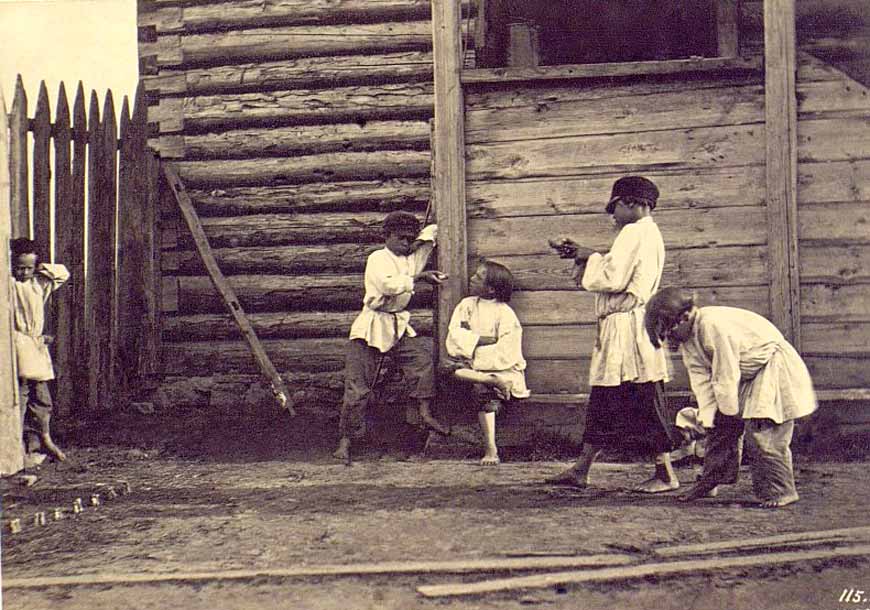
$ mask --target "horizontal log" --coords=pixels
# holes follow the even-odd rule
[[[202,159],[238,159],[314,155],[337,152],[367,152],[383,150],[429,150],[429,126],[427,121],[374,121],[362,124],[351,123],[330,125],[300,126],[238,130],[196,135],[180,135],[180,148],[175,155],[189,160]]]
[[[861,356],[867,359],[868,366],[870,363],[870,315],[867,322],[860,322],[802,323],[801,328],[801,351],[803,355]]]
[[[801,284],[833,284],[870,283],[870,244],[854,245],[818,245],[814,242],[800,242],[799,247],[799,263]]]
[[[866,110],[855,116],[844,116],[840,118],[808,119],[798,120],[797,127],[798,161],[802,163],[813,162],[867,160],[870,155],[870,121],[866,121]]]
[[[660,168],[692,170],[698,168],[714,166],[725,167],[761,165],[764,161],[763,124],[727,126],[606,135],[576,136],[554,139],[524,141],[521,146],[514,142],[503,142],[467,145],[466,150],[466,172],[469,181],[560,176],[574,176],[585,173],[626,172],[637,172]]]
[[[726,247],[672,249],[667,250],[662,284],[696,287],[735,285],[745,286],[766,285],[768,280],[767,259],[767,250],[765,246],[734,246]],[[510,269],[514,277],[516,289],[529,290],[575,290],[576,286],[570,275],[572,264],[551,254],[537,254],[516,256],[492,257],[494,261],[502,263]],[[473,258],[469,263],[469,269],[474,269]]]
[[[310,24],[315,25],[365,23],[429,18],[429,1],[421,0],[273,0],[266,2],[260,0],[235,0],[234,2],[208,3],[155,8],[147,13],[149,19],[163,26],[158,25],[158,32],[169,32],[182,30],[188,32],[202,32],[247,27],[268,27]]]
[[[355,243],[351,244],[309,245],[294,245],[270,247],[220,248],[214,250],[214,254],[220,268],[225,274],[276,274],[297,275],[313,273],[338,273],[347,272],[360,273],[364,271],[367,256],[377,249],[384,247],[382,243]],[[163,253],[163,271],[175,272],[180,275],[193,275],[206,273],[199,255],[194,251],[172,251]]]
[[[523,325],[557,325],[592,324],[596,322],[593,294],[580,290],[571,291],[518,291],[513,294],[511,305]],[[733,287],[700,288],[696,291],[699,305],[724,305],[745,308],[765,316],[769,316],[768,290],[766,286],[737,286]]]
[[[810,284],[801,286],[800,292],[801,304],[801,319],[807,323],[818,322],[870,322],[870,309],[868,305],[870,301],[870,284],[838,285]]]
[[[541,92],[541,101],[533,106],[472,110],[466,113],[466,143],[474,143],[552,138],[576,135],[607,134],[762,122],[764,118],[764,89],[762,84],[671,91],[650,95],[634,93],[619,97],[551,102],[547,100],[546,91]],[[844,78],[838,81],[807,82],[797,84],[798,116],[830,112],[840,112],[866,109],[867,91]]]
[[[829,203],[870,201],[870,159],[855,158],[848,161],[816,163],[803,162],[798,165],[798,181],[797,198],[800,205],[816,203]],[[799,211],[799,217],[803,212],[802,207]]]
[[[201,375],[206,371],[210,373],[253,373],[257,371],[256,363],[247,346],[243,341],[206,341],[204,342],[172,343],[164,346],[164,372],[168,375]],[[284,376],[292,372],[317,372],[340,371],[344,368],[344,354],[347,340],[343,338],[303,338],[288,340],[271,340],[263,341],[263,347],[275,366]]]
[[[166,400],[166,404],[173,409],[189,407],[209,407],[213,409],[225,409],[235,412],[242,411],[245,406],[259,407],[264,404],[272,404],[274,400],[269,389],[264,386],[262,376],[254,374],[217,374],[202,376],[166,376],[161,380],[160,389]],[[286,386],[294,398],[298,410],[310,408],[306,403],[311,402],[311,407],[334,410],[340,403],[343,389],[343,371],[313,372],[290,371],[282,375]],[[305,393],[300,397],[299,392]]]
[[[369,85],[404,82],[430,82],[432,78],[432,56],[430,51],[408,51],[370,55],[353,55],[322,57],[307,57],[275,61],[179,70],[164,68],[158,75],[143,78],[146,90],[160,96],[183,95],[195,96],[219,93],[303,89],[356,85]]]
[[[466,107],[469,114],[481,110],[491,110],[524,107],[536,107],[541,104],[546,106],[584,100],[589,101],[630,96],[667,94],[673,92],[707,89],[719,90],[723,88],[763,84],[763,73],[753,74],[730,75],[726,77],[718,74],[696,74],[690,79],[680,74],[653,78],[634,79],[616,83],[609,79],[586,82],[581,87],[565,82],[526,82],[512,83],[506,87],[490,87],[466,91]],[[841,73],[810,55],[803,54],[798,57],[797,83],[813,81],[844,80]]]
[[[204,161],[184,161],[176,163],[177,170],[183,181],[193,188],[239,186],[257,186],[357,180],[381,180],[395,178],[410,178],[428,176],[430,169],[430,155],[428,151],[409,150],[405,151],[390,151],[331,153],[299,157]]]
[[[390,22],[370,24],[285,26],[184,35],[175,34],[159,35],[155,42],[140,43],[140,56],[156,55],[159,66],[194,66],[217,65],[264,60],[269,61],[299,57],[324,56],[431,49],[431,26],[429,20],[403,22]]]
[[[804,358],[810,372],[815,388],[870,388],[870,358],[831,355],[829,356],[808,356]]]
[[[387,212],[397,209],[423,212],[430,198],[430,181],[427,177],[422,179],[394,179],[373,181],[322,183],[278,186],[248,187],[236,187],[202,190],[190,189],[190,193],[200,216],[226,216],[271,213],[304,212],[328,212],[347,211],[352,212],[375,211]]]
[[[254,313],[248,316],[255,331],[260,339],[280,339],[330,337],[347,337],[351,325],[360,312],[354,311],[318,311],[294,312]],[[174,316],[164,318],[162,331],[165,342],[241,339],[237,326],[229,314],[198,314],[196,315]],[[431,336],[432,328],[432,310],[411,310],[411,325],[420,334]]]
[[[798,212],[799,238],[803,240],[839,245],[844,245],[850,243],[870,243],[870,207],[866,202],[861,203],[821,204],[807,204],[800,207]]]
[[[382,225],[385,214],[367,212],[355,215],[334,213],[310,214],[267,214],[238,217],[225,217],[203,218],[202,223],[211,244],[214,248],[264,247],[293,244],[319,244],[343,242],[367,243],[372,244],[383,243]],[[186,250],[192,248],[192,241],[188,234],[182,232],[179,236],[179,245]]]
[[[531,359],[527,361],[526,377],[527,385],[533,394],[573,394],[586,393],[590,392],[589,377],[590,361],[589,357],[564,359]],[[667,392],[686,390],[689,386],[687,373],[679,356],[675,354],[670,356],[671,367],[671,380],[666,386]]]
[[[606,253],[616,235],[610,217],[604,213],[596,215],[568,215],[512,218],[479,219],[468,223],[468,245],[470,257],[543,254],[552,252],[547,241],[549,237],[569,236],[582,245]],[[752,207],[699,209],[688,214],[681,210],[667,210],[656,214],[656,220],[664,239],[666,249],[739,245],[763,245],[766,241],[765,209]]]
[[[605,175],[592,174],[585,176],[497,181],[469,182],[467,186],[467,206],[469,218],[594,213],[602,212],[614,181],[623,173]],[[700,168],[691,172],[683,170],[655,170],[644,173],[659,186],[661,195],[655,213],[667,209],[682,209],[743,206],[761,206],[765,204],[764,169],[761,165],[741,168]],[[826,174],[820,174],[817,180],[828,179]]]
[[[427,82],[352,86],[327,89],[304,89],[223,94],[183,98],[162,98],[158,105],[149,108],[149,122],[159,122],[161,135],[182,130],[187,132],[252,127],[276,127],[282,125],[351,122],[375,120],[428,120],[433,114],[432,84]]]
[[[271,311],[330,310],[357,310],[361,308],[364,291],[362,275],[258,276],[242,276],[228,276],[229,283],[236,293],[244,309],[250,313]],[[178,293],[178,312],[184,314],[224,312],[224,305],[207,277],[199,276],[177,277]],[[425,284],[418,285],[410,304],[411,308],[427,307],[432,301],[432,288]]]

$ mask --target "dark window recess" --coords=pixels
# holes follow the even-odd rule
[[[723,0],[480,0],[478,40],[478,67],[496,67],[650,61],[702,57],[715,57],[720,55],[717,37],[717,4]]]

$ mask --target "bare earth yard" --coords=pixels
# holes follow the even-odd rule
[[[725,488],[719,497],[691,505],[678,504],[672,496],[640,496],[628,488],[648,473],[644,465],[603,463],[593,471],[595,490],[577,491],[544,487],[539,482],[565,462],[508,461],[495,468],[479,467],[475,460],[449,459],[409,462],[367,456],[350,467],[330,461],[325,448],[314,455],[293,447],[272,447],[267,451],[193,447],[185,451],[100,445],[70,447],[71,464],[45,466],[35,487],[25,488],[3,481],[2,577],[5,583],[24,578],[71,575],[269,570],[301,565],[354,564],[373,562],[501,558],[521,552],[632,553],[663,545],[748,538],[773,534],[870,525],[870,487],[867,483],[867,463],[810,462],[798,455],[797,473],[801,502],[778,512],[751,508],[748,472],[737,486]],[[862,610],[870,605],[838,602],[844,588],[870,591],[870,558],[860,557],[681,576],[550,588],[455,598],[425,599],[415,591],[419,585],[482,580],[507,574],[438,574],[394,576],[221,579],[192,582],[3,588],[3,607],[9,610],[129,608],[338,608],[343,609],[474,608],[635,609],[699,608]],[[101,492],[102,503],[74,516],[69,508],[77,496],[87,502],[93,492]],[[48,525],[35,527],[31,517],[36,510],[49,510]],[[131,492],[108,499],[107,485],[121,491],[126,480]],[[57,506],[67,510],[62,521],[52,522],[49,513]],[[692,467],[677,470],[684,484],[693,479],[695,471]],[[8,520],[22,520],[22,532],[9,534]]]

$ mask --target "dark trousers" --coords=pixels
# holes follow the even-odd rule
[[[26,448],[29,437],[37,436],[38,437],[49,433],[51,416],[53,408],[53,403],[49,388],[48,382],[19,378],[19,396],[22,427]]]
[[[384,354],[377,349],[369,346],[362,340],[355,339],[348,342],[346,350],[344,395],[341,409],[340,428],[341,435],[350,438],[361,438],[365,433],[365,418],[368,406]],[[387,354],[402,372],[405,385],[411,389],[410,396],[419,400],[431,399],[434,395],[433,366],[431,344],[431,337],[405,337],[401,339]]]

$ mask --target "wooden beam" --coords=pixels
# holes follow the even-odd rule
[[[800,350],[800,289],[798,269],[797,188],[797,106],[795,90],[796,57],[795,40],[795,0],[764,0],[765,69],[765,117],[766,171],[770,293],[772,321],[796,347]]]
[[[296,415],[283,381],[262,346],[233,290],[227,282],[216,261],[195,209],[179,177],[169,163],[164,163],[163,172],[180,208],[182,214],[193,236],[197,248],[209,273],[210,279],[237,323],[243,336],[247,342],[261,372],[270,382],[272,391],[281,407],[286,408],[291,415]]]
[[[0,89],[0,242],[5,246],[0,249],[0,285],[9,289],[0,290],[0,475],[10,475],[23,469],[23,453],[21,421],[17,393],[17,376],[15,370],[15,356],[12,331],[13,304],[11,300],[11,263],[9,248],[5,245],[13,235],[12,230],[10,167],[9,135],[5,101]]]
[[[464,107],[460,74],[463,63],[462,48],[461,13],[457,0],[432,0],[433,61],[434,65],[435,121],[433,140],[435,155],[433,186],[439,200],[435,215],[439,226],[438,260],[440,269],[449,274],[449,279],[440,287],[438,303],[438,338],[439,346],[446,338],[448,324],[455,306],[467,291],[467,264],[465,178]]]
[[[718,53],[719,57],[736,57],[739,53],[739,42],[738,37],[739,31],[738,14],[739,16],[738,4],[739,0],[716,0],[715,4],[716,20],[717,43]]]
[[[560,585],[648,578],[658,578],[683,574],[698,574],[716,570],[757,567],[816,560],[866,556],[870,551],[870,545],[860,545],[853,547],[806,551],[797,551],[701,560],[696,559],[671,562],[544,574],[488,580],[480,582],[423,586],[416,589],[425,597],[441,597],[478,594],[536,588],[544,588]]]

